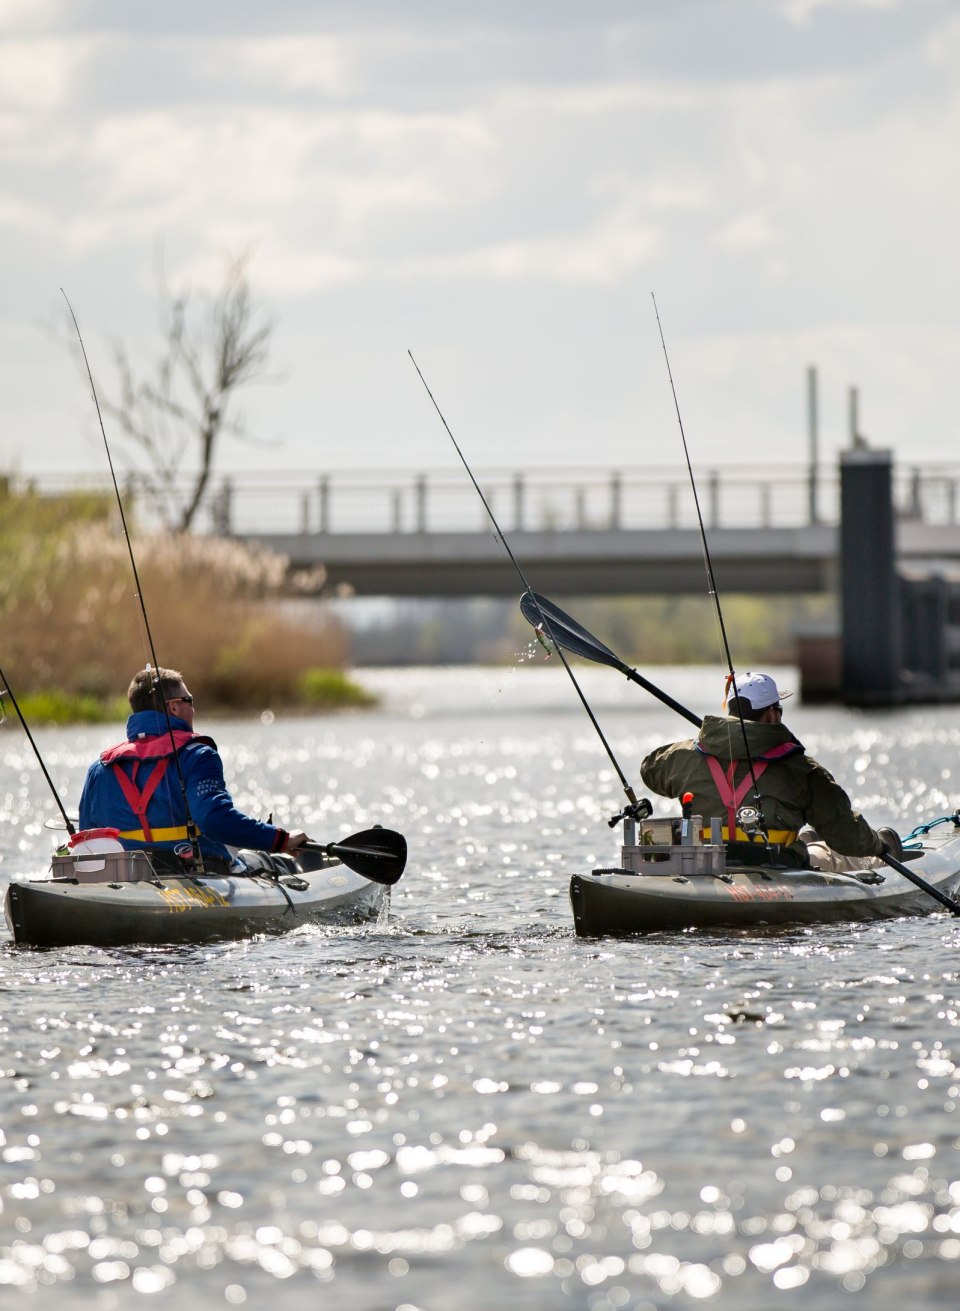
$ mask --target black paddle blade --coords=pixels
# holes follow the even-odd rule
[[[613,668],[643,688],[697,727],[701,727],[702,719],[622,661],[606,646],[548,599],[529,590],[520,598],[520,608],[525,618],[540,632],[571,653]]]
[[[520,597],[521,612],[531,625],[564,649],[583,658],[607,665],[621,672],[627,672],[628,667],[607,647],[551,601],[541,595],[528,591]]]
[[[386,886],[391,886],[399,880],[405,868],[407,856],[407,846],[405,838],[396,831],[378,827],[357,833],[341,841],[327,844],[309,842],[305,845],[307,849],[321,851],[339,859],[344,865],[368,879]]]

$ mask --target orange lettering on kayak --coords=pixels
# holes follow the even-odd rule
[[[792,891],[785,884],[757,885],[743,885],[733,884],[728,886],[729,893],[733,899],[743,902],[768,902],[790,900],[794,899]]]

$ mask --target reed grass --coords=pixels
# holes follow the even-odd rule
[[[60,498],[55,508],[40,497],[0,497],[0,546],[6,566],[0,574],[0,661],[29,722],[61,722],[113,716],[133,674],[153,661],[124,537],[101,500]],[[157,663],[181,671],[204,713],[218,710],[324,708],[372,701],[343,674],[349,647],[343,626],[317,602],[301,603],[293,613],[283,603],[287,561],[277,554],[234,541],[185,535],[136,537],[134,552]]]

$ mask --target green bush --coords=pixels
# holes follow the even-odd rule
[[[106,700],[90,694],[76,694],[60,690],[49,690],[18,696],[17,701],[26,722],[31,728],[46,725],[61,725],[75,723],[90,723],[125,722],[130,709],[124,697]],[[18,720],[16,714],[5,698],[3,703],[7,721]]]
[[[311,668],[300,677],[298,685],[299,699],[304,706],[316,709],[371,706],[377,703],[377,697],[348,678],[342,671],[326,668]]]

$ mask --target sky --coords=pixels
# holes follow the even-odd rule
[[[104,452],[88,390],[66,345],[62,287],[78,316],[99,392],[115,395],[114,341],[146,372],[158,353],[160,281],[199,297],[221,285],[229,258],[247,252],[254,301],[274,323],[270,379],[239,398],[253,442],[227,442],[219,466],[249,473],[452,469],[457,458],[407,355],[412,351],[467,458],[479,468],[680,468],[684,456],[653,304],[658,308],[693,466],[763,468],[808,460],[807,368],[817,367],[820,458],[829,466],[849,441],[849,388],[858,388],[860,432],[902,462],[959,463],[956,425],[960,402],[960,7],[955,0],[470,0],[164,0],[0,0],[0,474],[54,476],[103,472]]]

